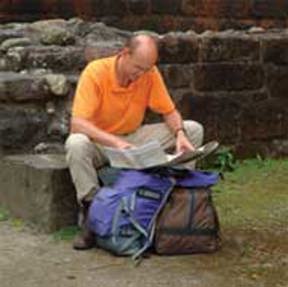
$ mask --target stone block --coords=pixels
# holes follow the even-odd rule
[[[23,37],[23,31],[16,30],[9,28],[11,29],[5,28],[7,29],[0,29],[0,44],[4,41],[10,39],[16,38],[20,38]],[[1,10],[1,6],[0,8]]]
[[[201,41],[201,45],[200,58],[202,62],[209,62],[232,61],[246,62],[255,61],[259,61],[260,57],[260,43],[256,40],[251,37],[239,37],[231,35],[227,34],[227,35],[207,37],[202,37]]]
[[[205,139],[218,139],[221,143],[234,144],[238,144],[238,142],[250,137],[251,135],[247,134],[248,130],[242,131],[243,121],[246,117],[242,115],[248,110],[253,114],[255,105],[259,105],[263,102],[267,100],[268,96],[267,92],[263,90],[264,91],[246,92],[223,92],[199,94],[191,92],[186,92],[182,98],[181,104],[183,117],[186,119],[194,119],[202,123],[205,129]],[[249,132],[253,134],[253,123]]]
[[[264,0],[263,0],[253,0],[252,3],[252,17],[263,18],[286,18],[288,13],[288,5],[287,1]]]
[[[198,59],[198,38],[194,34],[182,33],[168,33],[163,36],[159,41],[159,47],[160,63],[185,63],[196,62]]]
[[[220,63],[214,64],[201,64],[195,65],[194,70],[194,86],[196,90],[201,91],[230,91],[253,90],[260,89],[263,85],[264,80],[264,76],[263,67],[258,64],[242,64]]]
[[[90,0],[90,11],[85,10],[83,12],[95,17],[96,16],[110,16],[108,15],[118,16],[125,15],[126,12],[127,14],[127,7],[125,2],[127,1],[123,0],[117,0],[119,1],[111,0],[104,0],[106,1],[100,0]]]
[[[32,75],[15,73],[13,72],[0,72],[0,102],[10,102],[12,101],[16,102],[36,100],[43,100],[49,96],[48,92],[45,88],[44,80],[40,77],[36,77]]]
[[[61,72],[67,72],[72,73],[81,71],[85,67],[86,63],[84,49],[84,47],[76,46],[68,46],[64,47],[54,46],[33,46],[19,47],[14,47],[9,49],[7,53],[3,58],[6,63],[6,68],[15,71],[19,71],[27,69],[50,69],[54,71]]]
[[[151,9],[152,13],[159,14],[169,15],[170,14],[174,15],[179,14],[182,1],[176,0],[152,0],[151,3]]]
[[[275,99],[268,99],[265,101],[254,104],[253,108],[250,106],[245,109],[242,114],[241,119],[241,128],[243,135],[243,140],[248,141],[258,140],[259,141],[265,141],[269,142],[273,139],[287,139],[288,129],[288,108],[287,110],[288,102],[288,98],[284,101],[279,99],[273,98]]]
[[[26,54],[22,62],[22,68],[39,68],[55,70],[59,72],[74,72],[81,71],[85,67],[86,63],[83,47],[69,46],[65,47],[53,46],[30,46],[24,48]]]
[[[201,96],[194,93],[188,93],[183,96],[181,105],[183,108],[183,114],[184,118],[188,119],[192,119],[198,121],[203,124],[205,131],[205,139],[208,140],[214,139],[218,140],[222,143],[234,143],[239,137],[239,118],[241,114],[242,107],[240,102],[226,95],[207,95],[209,96],[201,95]]]
[[[0,46],[0,50],[4,52],[8,51],[10,48],[15,47],[19,47],[28,46],[32,44],[32,42],[29,38],[25,37],[20,37],[22,38],[10,38],[2,42],[2,44]]]
[[[0,105],[0,155],[1,151],[6,152],[11,152],[17,150],[26,150],[40,141],[46,140],[47,136],[47,127],[49,120],[47,115],[44,110],[39,107],[32,105],[23,105],[19,106],[13,105]]]
[[[128,6],[129,12],[133,13],[137,15],[139,14],[139,15],[148,13],[150,6],[150,0],[127,0],[127,4]]]
[[[267,65],[265,68],[267,83],[267,87],[269,91],[271,97],[276,98],[288,99],[288,66],[281,66]]]
[[[284,38],[272,39],[268,40],[264,40],[262,46],[263,52],[262,50],[263,56],[263,61],[266,63],[272,63],[278,65],[288,65],[288,38]]]
[[[105,57],[109,57],[110,56],[115,55],[122,49],[123,45],[118,42],[112,43],[114,42],[102,42],[98,41],[97,43],[88,44],[85,48],[84,52],[87,63],[91,61]]]
[[[168,64],[166,65],[161,65],[160,68],[161,71],[165,82],[168,87],[172,89],[187,87],[189,87],[192,81],[193,71],[191,66],[187,65]]]
[[[51,26],[42,31],[40,38],[41,43],[45,45],[57,45],[61,46],[72,45],[75,43],[75,37],[68,30],[61,27],[59,27],[51,25]]]
[[[44,231],[51,232],[66,226],[77,224],[77,203],[76,194],[63,156],[57,155],[18,155],[16,156],[8,156],[0,159],[0,179],[1,183],[0,196],[0,204],[10,210],[13,215],[34,224]]]
[[[212,18],[213,17],[220,19],[221,18],[233,18],[231,17],[240,18],[248,18],[250,14],[251,8],[251,0],[196,0],[198,1],[192,0],[183,0],[181,10],[183,14],[191,16]]]

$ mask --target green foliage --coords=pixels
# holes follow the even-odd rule
[[[220,149],[217,153],[216,151],[216,158],[214,164],[215,167],[221,172],[230,171],[230,172],[235,170],[237,166],[237,163],[235,158],[233,154],[229,148],[222,148],[224,149]]]
[[[70,226],[63,228],[53,234],[53,239],[57,241],[61,240],[68,241],[72,240],[80,230],[78,226]]]
[[[6,221],[8,220],[10,216],[8,211],[2,207],[0,207],[0,222],[2,221]]]
[[[11,225],[16,228],[20,228],[19,229],[23,228],[25,224],[24,224],[23,220],[22,220],[19,218],[13,218],[11,221]]]
[[[238,163],[235,157],[230,148],[226,147],[222,147],[213,154],[208,157],[201,162],[200,164],[200,168],[202,169],[211,170],[215,170],[221,173],[234,171],[237,167]]]

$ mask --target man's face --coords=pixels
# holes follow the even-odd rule
[[[149,71],[154,65],[156,61],[156,58],[141,55],[140,53],[135,52],[133,53],[127,52],[125,62],[125,72],[126,76],[130,83],[135,81],[141,76],[145,73]]]

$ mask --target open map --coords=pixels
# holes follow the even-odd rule
[[[112,167],[120,168],[135,169],[142,169],[160,166],[165,166],[180,165],[206,156],[215,150],[219,146],[218,142],[214,141],[208,143],[200,147],[193,151],[188,151],[183,153],[175,154],[169,154],[165,152],[158,141],[152,141],[142,145],[134,148],[124,149],[117,149],[109,147],[104,147],[104,151],[109,160]]]

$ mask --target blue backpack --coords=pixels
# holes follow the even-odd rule
[[[113,175],[114,179],[108,185],[101,188],[95,196],[89,210],[88,221],[89,227],[96,235],[96,242],[98,246],[111,252],[117,255],[131,255],[133,260],[139,259],[145,250],[150,247],[153,241],[156,219],[166,202],[177,181],[186,186],[205,186],[215,184],[218,179],[218,175],[213,173],[205,173],[190,171],[183,177],[177,179],[174,172],[164,170],[164,173],[160,172],[131,170],[122,170]],[[103,180],[106,185],[108,180]]]

